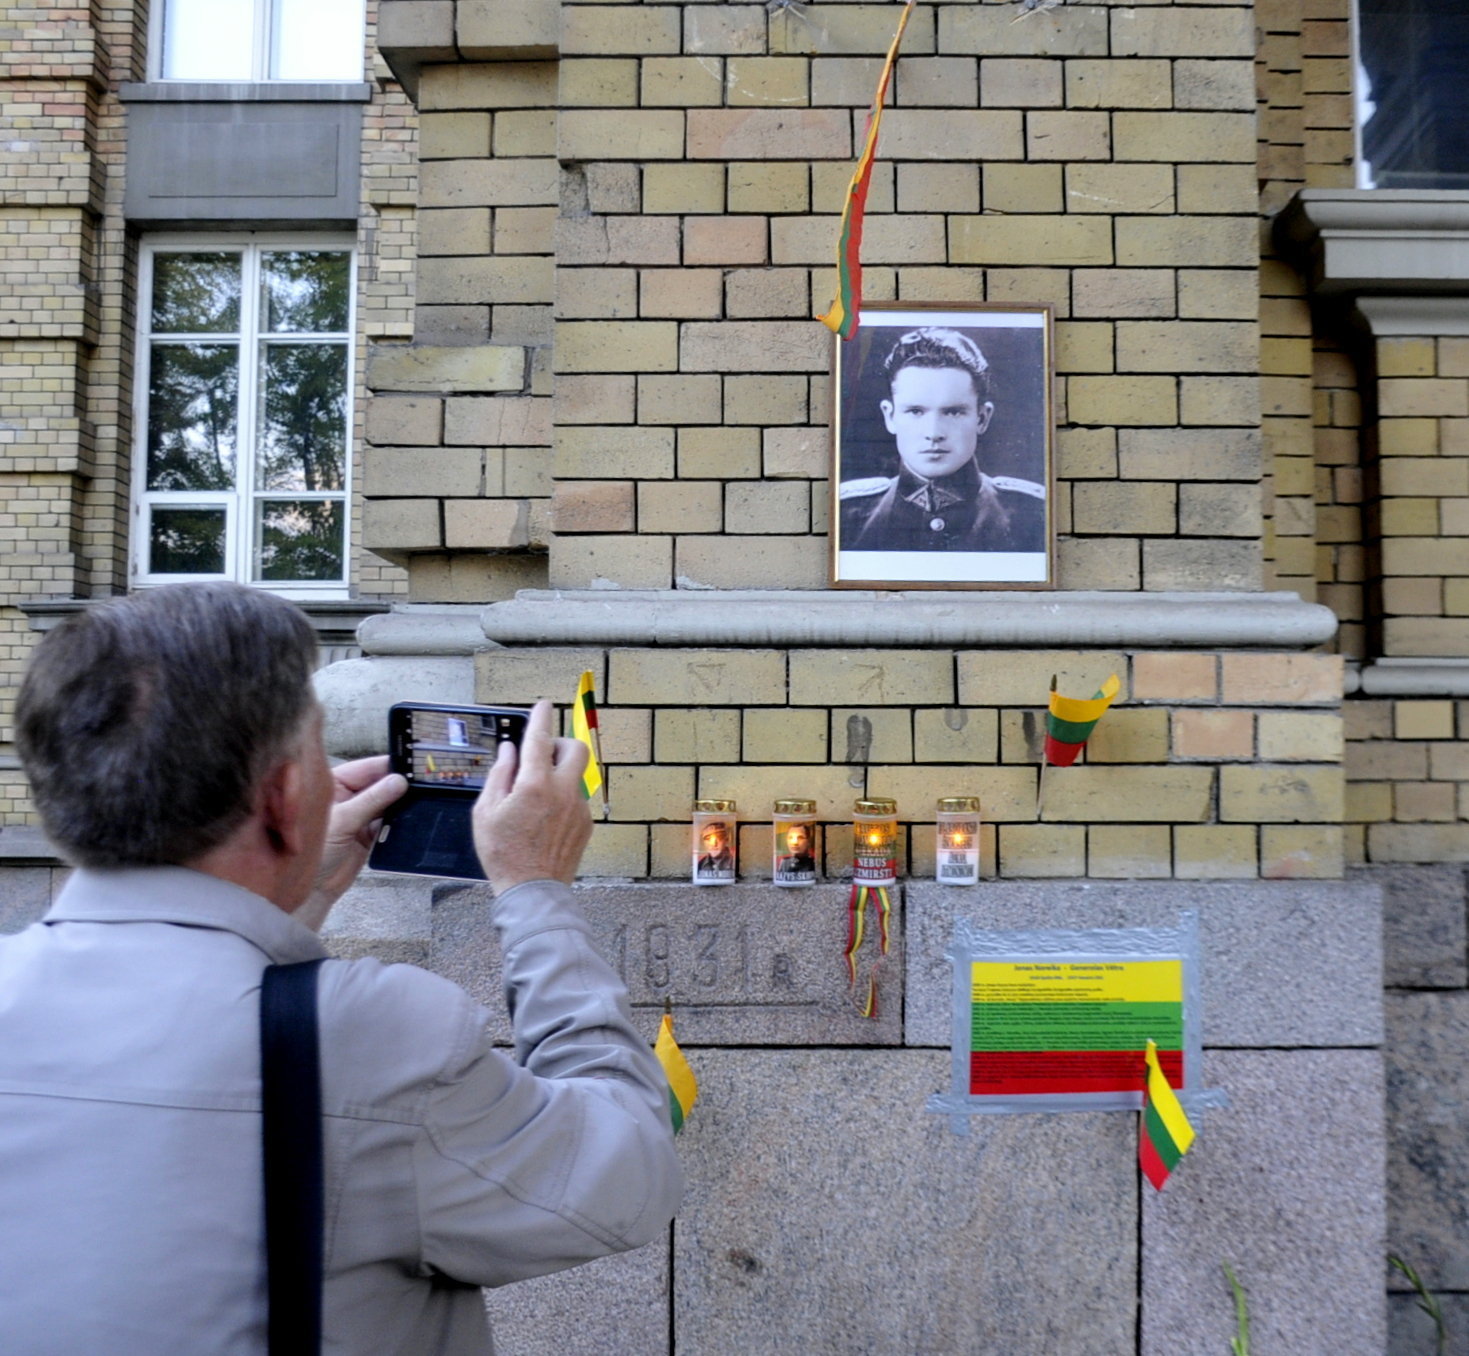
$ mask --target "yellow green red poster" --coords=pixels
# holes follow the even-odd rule
[[[969,1093],[997,1096],[1141,1091],[1146,1081],[1144,1050],[1149,1039],[1157,1042],[1160,1065],[1174,1087],[1183,1085],[1183,959],[1144,960],[1119,957],[1112,960],[972,960]]]
[[[1141,1110],[1147,1079],[1146,1046],[1154,1041],[1160,1070],[1188,1108],[1223,1104],[1222,1093],[1202,1089],[1202,1025],[1198,1006],[1199,964],[1196,911],[1183,910],[1175,926],[1049,930],[986,930],[960,919],[946,955],[953,965],[951,1087],[929,1099],[928,1110],[950,1115],[956,1133],[967,1133],[967,1118],[972,1114],[1053,1111]]]

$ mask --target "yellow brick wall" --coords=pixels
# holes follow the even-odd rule
[[[417,344],[524,345],[528,372],[517,401],[552,400],[549,415],[526,419],[547,441],[518,445],[467,412],[472,390],[377,387],[369,441],[457,476],[465,446],[483,453],[479,494],[368,485],[368,542],[410,563],[413,597],[462,596],[449,561],[462,552],[540,550],[551,527],[549,578],[554,585],[825,586],[830,339],[809,319],[833,294],[833,228],[894,16],[882,6],[791,7],[563,5],[560,60],[430,65],[421,73],[422,187]],[[1136,13],[1080,7],[1015,17],[1007,7],[936,4],[916,8],[903,47],[870,197],[864,257],[869,300],[1049,302],[1056,308],[1060,584],[1118,589],[1256,588],[1260,583],[1257,185],[1251,9],[1243,6]],[[509,558],[474,571],[500,597]],[[760,536],[759,550],[727,550],[727,537]]]
[[[126,170],[125,113],[116,91],[121,83],[145,78],[147,5],[94,0],[90,6],[11,6],[0,42],[0,118],[4,118],[9,153],[0,159],[0,448],[0,714],[0,823],[25,821],[31,812],[23,781],[13,764],[11,721],[15,688],[36,634],[15,604],[28,599],[105,596],[127,587],[137,250],[122,217]],[[364,114],[363,205],[359,228],[358,405],[354,471],[361,486],[367,342],[411,333],[414,278],[417,113],[374,51],[375,0],[369,7],[368,47],[379,81]],[[361,502],[353,505],[352,585],[364,596],[404,593],[406,573],[361,547]]]
[[[1385,338],[1370,346],[1327,322],[1313,322],[1300,274],[1268,252],[1262,268],[1262,365],[1265,375],[1264,429],[1273,580],[1330,605],[1342,623],[1334,647],[1350,660],[1369,661],[1378,656],[1460,657],[1469,654],[1469,548],[1465,545],[1469,392],[1465,342],[1427,337]],[[1351,862],[1469,861],[1469,770],[1462,741],[1469,732],[1464,705],[1451,699],[1354,697],[1346,702],[1346,853]],[[1272,215],[1300,188],[1354,188],[1349,6],[1342,0],[1263,0],[1256,9],[1263,36],[1256,65],[1261,105],[1262,209]],[[1374,425],[1363,423],[1364,388],[1377,412]]]
[[[863,260],[869,300],[1050,302],[1057,308],[1059,580],[1063,587],[1141,588],[1254,587],[1259,583],[1256,331],[1253,39],[1247,8],[1154,12],[1146,27],[1119,11],[1055,9],[1017,23],[1005,6],[928,5],[912,13],[869,200]],[[562,203],[556,262],[556,490],[550,579],[557,585],[820,587],[825,584],[830,341],[808,318],[831,299],[833,228],[894,15],[878,5],[764,12],[758,6],[627,9],[596,4],[564,8],[557,137],[576,201]],[[1194,454],[1190,483],[1180,490],[1175,464]],[[761,536],[758,551],[730,548],[729,537]]]
[[[444,380],[423,386],[376,375],[366,433],[370,449],[363,537],[366,546],[407,564],[410,598],[460,602],[512,596],[520,588],[544,584],[550,494],[552,254],[560,175],[555,157],[556,62],[532,61],[509,64],[467,63],[424,67],[419,90],[416,302],[410,326],[377,335],[380,340],[411,338],[426,351],[438,351]]]
[[[1336,644],[1346,655],[1362,655],[1360,483],[1337,470],[1360,465],[1355,433],[1356,380],[1349,358],[1314,331],[1304,281],[1295,268],[1277,259],[1266,230],[1261,277],[1262,426],[1265,454],[1266,552],[1271,583],[1332,605],[1345,624]],[[1354,186],[1350,51],[1350,7],[1346,0],[1262,0],[1255,10],[1260,39],[1255,60],[1259,97],[1259,170],[1261,209],[1267,223],[1300,188],[1349,188]]]
[[[1349,862],[1412,862],[1469,861],[1469,706],[1469,702],[1446,699],[1398,699],[1356,699],[1345,706],[1347,737],[1345,835]]]
[[[827,875],[850,874],[852,801],[863,795],[895,797],[903,830],[902,872],[932,875],[936,798],[975,794],[982,800],[984,873],[1006,877],[1064,876],[1185,878],[1334,877],[1343,870],[1341,660],[1327,655],[1202,652],[863,650],[526,649],[510,647],[478,656],[477,691],[486,702],[564,701],[584,669],[597,675],[612,818],[596,827],[587,874],[676,877],[688,874],[691,802],[697,795],[739,802],[742,878],[769,878],[771,802],[780,797],[813,797],[825,829]],[[1097,728],[1081,764],[1049,770],[1037,815],[1045,692],[1054,673],[1065,691],[1095,690],[1112,671],[1122,679],[1121,697]]]

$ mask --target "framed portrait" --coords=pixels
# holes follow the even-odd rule
[[[1049,588],[1054,584],[1052,310],[1047,305],[921,304],[864,305],[854,337],[835,343],[830,582],[839,588]]]

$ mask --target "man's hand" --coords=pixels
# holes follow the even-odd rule
[[[519,750],[507,742],[502,745],[473,811],[474,843],[487,877],[497,894],[527,881],[553,879],[571,884],[592,831],[590,812],[580,784],[589,757],[586,747],[575,740],[553,736],[553,706],[544,700],[533,709]]]
[[[294,916],[305,925],[318,931],[333,904],[349,888],[361,870],[379,830],[382,815],[405,791],[408,783],[401,775],[388,773],[389,757],[381,755],[342,764],[333,769],[335,792],[320,865],[312,895]]]

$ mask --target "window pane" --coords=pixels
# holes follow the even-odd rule
[[[348,325],[350,279],[350,255],[346,252],[322,252],[292,251],[266,253],[263,258],[262,277],[263,326],[270,333],[345,332]]]
[[[1358,75],[1365,183],[1377,188],[1469,189],[1469,96],[1465,93],[1464,72],[1469,69],[1469,7],[1461,0],[1359,0],[1360,64]]]
[[[241,283],[241,256],[233,253],[198,253],[160,254],[154,256],[152,307],[152,329],[154,333],[215,333],[236,331],[239,326]]]
[[[151,514],[148,572],[155,574],[222,574],[225,570],[226,512],[225,508],[173,508],[155,507]]]
[[[277,0],[272,50],[272,78],[362,81],[364,73],[364,20],[361,0]]]
[[[233,490],[236,462],[238,351],[237,344],[168,344],[152,346],[149,395],[147,485],[148,490]]]
[[[347,347],[343,344],[274,344],[262,345],[263,392],[258,465],[257,488],[269,490],[337,490],[345,488],[347,413]]]
[[[249,80],[253,77],[254,29],[254,0],[167,0],[164,10],[163,77],[169,79],[216,80]]]
[[[344,557],[344,505],[339,501],[270,501],[259,504],[260,523],[257,579],[265,581],[334,581],[342,578]]]

